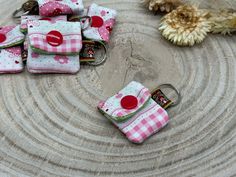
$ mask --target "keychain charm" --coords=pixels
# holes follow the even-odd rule
[[[156,90],[152,95],[149,90],[149,89],[144,86],[136,81],[133,81],[113,96],[104,101],[101,101],[98,106],[98,110],[107,118],[127,137],[129,141],[139,144],[144,142],[148,138],[156,133],[168,124],[169,118],[167,111],[162,107],[164,104],[165,108],[168,102],[169,106],[174,103],[168,99],[164,95],[160,90]],[[168,84],[163,84],[162,86],[167,86],[177,91],[178,93],[178,101],[173,104],[177,105],[181,99],[178,90]],[[159,99],[163,97],[165,99]],[[157,104],[161,102],[161,105]]]
[[[84,64],[87,64],[93,66],[97,66],[102,64],[106,61],[107,57],[107,49],[104,43],[99,41],[83,40],[82,43],[83,43],[83,47],[80,54],[80,62]],[[99,49],[102,49],[104,52],[102,56],[98,57],[97,54]]]
[[[180,93],[173,85],[169,84],[163,84],[161,85],[156,89],[152,92],[152,99],[158,104],[165,109],[170,108],[168,107],[173,107],[179,104],[181,100],[181,96]],[[178,97],[177,101],[175,102],[171,100],[165,95],[161,89],[162,88],[167,88],[171,89],[175,92]]]

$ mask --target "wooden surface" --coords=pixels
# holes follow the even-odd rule
[[[167,177],[231,177],[236,176],[236,90],[236,49],[235,44],[236,36],[226,37],[219,35],[211,35],[200,45],[190,48],[181,48],[172,45],[162,38],[157,30],[160,17],[155,16],[140,5],[138,0],[96,0],[95,2],[118,10],[119,16],[109,47],[108,60],[104,65],[96,68],[83,66],[78,75],[32,75],[26,72],[16,75],[0,75],[0,177],[91,177],[96,176],[119,177],[144,177],[148,176]],[[128,142],[119,131],[110,124],[108,120],[99,114],[96,109],[98,102],[110,96],[132,80],[138,80],[151,89],[162,83],[171,83],[175,85],[181,90],[183,97],[182,103],[177,107],[169,110],[171,121],[169,125],[142,145],[134,145]],[[1,0],[0,20],[2,25],[12,24],[11,14],[24,0]],[[93,1],[85,1],[86,7]]]

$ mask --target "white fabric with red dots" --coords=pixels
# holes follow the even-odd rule
[[[114,27],[117,14],[116,10],[111,9],[97,5],[98,4],[93,3],[88,9],[88,11],[87,15],[91,17],[92,21],[92,23],[90,27],[83,31],[83,33],[84,37],[88,39],[102,41],[109,42],[111,33],[113,28]]]
[[[1,74],[8,73],[18,73],[22,71],[23,71],[23,64],[21,56],[21,47],[10,47],[12,48],[0,49],[0,72]]]
[[[70,15],[74,14],[75,15],[79,15],[83,12],[84,8],[83,1],[81,0],[44,0],[37,0],[39,5],[39,12],[40,16],[48,17],[62,15]]]
[[[80,61],[79,56],[73,56],[53,55],[45,55],[33,52],[30,46],[28,49],[28,51],[27,68],[30,73],[64,73],[73,74],[77,73],[80,69]]]
[[[21,24],[20,28],[21,32],[26,33],[27,31],[27,25],[29,21],[36,20],[44,20],[53,22],[60,21],[67,21],[67,16],[63,15],[54,17],[43,17],[36,15],[27,15],[25,16],[21,16]]]

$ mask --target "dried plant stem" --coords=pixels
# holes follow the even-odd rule
[[[227,34],[231,34],[231,33],[236,31],[236,14],[235,12],[225,11],[222,11],[218,12],[209,12],[208,17],[208,21],[209,21],[211,26],[211,30],[209,30],[213,33],[220,33],[225,35]]]
[[[183,1],[181,0],[143,0],[142,2],[150,11],[159,12],[157,11],[164,12],[170,12],[178,7],[178,6],[183,5]]]

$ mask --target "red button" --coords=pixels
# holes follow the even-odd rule
[[[51,21],[51,19],[49,18],[42,18],[39,20]]]
[[[121,101],[121,106],[125,109],[132,109],[136,108],[138,104],[138,100],[135,96],[129,95],[124,97],[123,97]]]
[[[58,46],[62,44],[63,42],[63,37],[61,33],[57,31],[52,31],[48,33],[46,37],[47,42],[52,46]]]
[[[99,28],[99,27],[103,26],[104,22],[102,18],[98,16],[92,16],[91,19],[92,17],[92,22],[91,27]]]
[[[0,34],[0,43],[4,42],[6,39],[6,35],[1,33]]]

